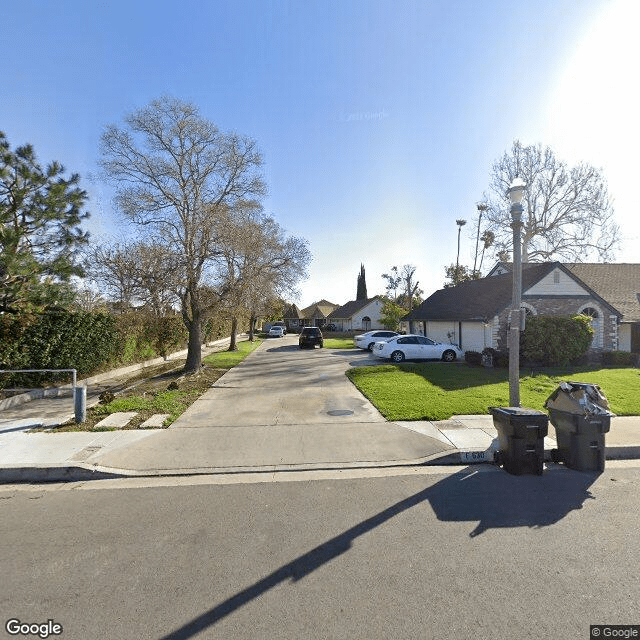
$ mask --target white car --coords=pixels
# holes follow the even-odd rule
[[[282,326],[274,326],[269,330],[268,337],[283,337],[284,335],[284,330]]]
[[[420,335],[403,335],[384,341],[376,342],[372,352],[378,358],[388,358],[396,362],[401,362],[407,359],[441,359],[449,363],[459,358],[464,358],[464,353],[457,345],[439,343]]]
[[[374,331],[369,331],[354,337],[354,343],[356,347],[372,351],[375,342],[387,340],[396,336],[401,335],[397,332],[386,330],[376,330]]]

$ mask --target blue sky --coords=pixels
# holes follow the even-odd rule
[[[166,93],[193,103],[223,130],[233,130],[256,139],[264,155],[269,194],[264,206],[290,233],[307,237],[314,258],[297,302],[303,306],[322,298],[341,304],[354,298],[360,263],[365,265],[369,295],[385,292],[381,275],[393,265],[414,264],[426,295],[443,286],[445,266],[456,261],[457,217],[469,220],[462,236],[461,263],[472,264],[474,245],[472,220],[487,185],[491,164],[518,138],[524,142],[549,144],[568,162],[584,160],[604,170],[624,238],[618,261],[639,262],[640,218],[634,190],[636,157],[640,141],[634,84],[640,52],[634,30],[640,16],[637,0],[524,0],[520,2],[468,0],[326,0],[180,1],[24,1],[2,5],[4,82],[0,104],[0,126],[13,146],[32,142],[41,161],[60,160],[69,171],[79,172],[91,197],[89,228],[97,241],[125,231],[112,207],[110,190],[97,178],[98,142],[104,124],[121,122],[123,115]]]

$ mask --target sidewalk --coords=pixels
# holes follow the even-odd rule
[[[343,388],[343,359],[329,353],[315,352],[313,363],[303,370],[297,352],[270,344],[224,376],[168,429],[123,430],[106,432],[26,433],[33,426],[61,424],[74,415],[71,397],[36,400],[0,411],[0,483],[83,480],[100,478],[285,471],[321,469],[343,469],[450,464],[457,465],[492,462],[498,436],[491,415],[454,416],[445,421],[387,422],[350,384]],[[640,459],[640,416],[612,418],[610,432],[605,435],[606,459]],[[301,397],[296,400],[280,394],[277,384],[290,385],[270,363],[273,356],[280,362],[292,357],[297,364],[295,374]],[[264,381],[259,392],[252,381],[241,388],[242,378],[264,380],[262,366],[272,371],[270,387]],[[550,450],[556,448],[554,428],[550,424],[545,444],[545,458],[550,460]],[[303,388],[316,390],[312,403],[303,392]],[[272,421],[265,424],[265,417],[271,409]],[[283,363],[283,372],[292,365]],[[316,367],[322,362],[322,374]]]
[[[451,464],[455,465],[491,462],[497,442],[491,416],[455,416],[449,420],[438,422],[364,423],[346,424],[262,426],[235,428],[179,428],[101,432],[39,433],[24,433],[33,419],[0,423],[0,483],[99,479],[104,478],[225,473],[263,472],[321,469],[338,469]],[[611,431],[606,436],[606,459],[640,459],[640,417],[618,417],[612,419]],[[545,458],[550,460],[550,449],[555,448],[555,439],[550,436],[545,439]]]

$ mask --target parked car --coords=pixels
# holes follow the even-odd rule
[[[307,347],[314,348],[317,344],[321,349],[323,346],[323,336],[321,330],[317,327],[304,327],[301,331],[299,338],[299,345],[300,349]]]
[[[272,326],[267,335],[267,337],[282,337],[284,336],[284,332],[283,327],[279,326]]]
[[[354,337],[354,343],[356,347],[372,351],[375,343],[379,341],[385,341],[396,336],[401,335],[397,332],[386,330],[376,330],[374,331],[369,331]]]
[[[283,331],[283,334],[286,335],[287,333],[287,329],[285,323],[282,321],[277,321],[279,322],[275,322],[272,326],[277,327],[282,327]]]
[[[385,341],[376,342],[372,352],[378,358],[388,358],[396,362],[401,362],[407,359],[441,359],[448,362],[464,357],[464,353],[456,344],[445,344],[436,342],[426,337],[418,335],[401,335]]]

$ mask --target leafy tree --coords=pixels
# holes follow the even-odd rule
[[[553,260],[583,261],[593,254],[603,261],[611,257],[619,242],[619,229],[614,220],[605,178],[599,170],[583,162],[571,167],[557,158],[551,148],[538,145],[525,146],[517,139],[508,151],[494,163],[491,172],[488,202],[489,208],[484,212],[487,228],[495,234],[494,254],[511,249],[512,239],[510,204],[507,191],[513,179],[518,176],[527,183],[523,202],[522,257],[525,262]]]
[[[82,270],[77,261],[77,249],[88,242],[88,234],[80,229],[81,222],[90,215],[82,210],[87,198],[86,192],[79,187],[79,174],[64,177],[65,169],[60,163],[53,162],[43,168],[38,162],[33,147],[27,144],[12,150],[4,133],[0,132],[0,313],[18,314],[38,310],[64,300],[68,301],[71,290],[66,284],[72,275],[82,275]]]
[[[365,275],[365,270],[363,264],[361,264],[361,269],[357,279],[357,291],[356,300],[364,300],[368,299],[367,293],[367,289]]]
[[[381,311],[380,321],[387,330],[397,331],[400,325],[400,319],[407,314],[407,310],[392,300],[387,299],[385,302]]]
[[[234,133],[223,133],[210,121],[201,116],[196,106],[170,97],[163,97],[126,116],[124,129],[111,124],[107,127],[101,138],[102,168],[117,187],[116,205],[126,219],[151,231],[154,238],[162,242],[169,252],[179,258],[179,270],[182,280],[178,288],[182,317],[189,334],[186,372],[195,372],[201,367],[202,322],[223,303],[230,290],[212,287],[216,271],[216,260],[223,257],[221,234],[228,219],[235,214],[239,203],[260,199],[267,191],[261,172],[262,158],[254,140]]]
[[[448,288],[453,287],[463,282],[480,279],[481,276],[479,271],[473,271],[463,265],[456,265],[452,264],[445,268],[445,273],[448,280],[443,284],[444,288]]]

